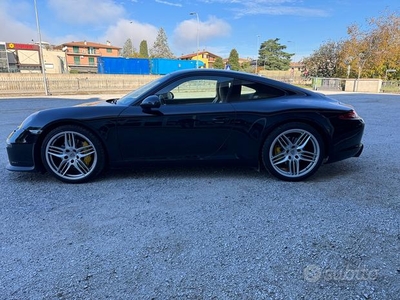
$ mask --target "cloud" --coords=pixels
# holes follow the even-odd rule
[[[246,7],[241,9],[237,8],[231,10],[236,13],[234,18],[240,18],[245,16],[254,15],[281,15],[291,16],[314,17],[325,17],[329,15],[326,11],[319,9],[308,8],[293,6],[264,6],[258,5],[254,3],[250,3],[243,5]]]
[[[127,39],[130,38],[134,46],[138,51],[141,40],[146,40],[149,49],[152,47],[158,33],[158,28],[150,24],[139,23],[138,21],[124,19],[119,21],[114,25],[110,26],[107,30],[104,36],[100,38],[98,42],[104,43],[108,40],[114,45],[122,48]]]
[[[52,0],[47,2],[56,15],[58,19],[70,24],[91,24],[95,25],[100,24],[110,24],[123,17],[126,13],[124,7],[115,3],[115,1],[109,0],[71,0],[67,1],[63,0]]]
[[[33,7],[27,3],[23,2],[16,3],[12,3],[12,1],[4,0],[0,0],[0,18],[1,22],[0,29],[0,42],[8,42],[31,43],[32,40],[37,41],[38,37],[36,27],[32,27],[31,25],[26,23],[26,21],[31,13],[32,17],[30,18],[34,18]],[[19,16],[27,16],[27,18],[23,19]]]
[[[197,38],[197,29],[199,29],[199,42],[200,48],[208,42],[213,39],[218,38],[229,36],[231,32],[231,26],[226,22],[211,15],[206,21],[200,21],[198,25],[197,19],[186,20],[180,23],[175,29],[173,35],[173,42],[176,48],[183,50],[187,49],[183,52],[193,52],[193,50],[197,48],[196,44]],[[192,50],[186,50],[189,48]],[[194,45],[192,46],[188,46],[188,45]]]
[[[168,1],[156,0],[154,1],[161,4],[163,4],[172,6],[181,7],[182,7],[182,4],[169,2]]]
[[[254,0],[250,1],[246,0],[200,0],[203,2],[209,4],[215,3],[224,4],[229,4],[231,8],[228,9],[235,13],[235,18],[241,18],[246,16],[259,15],[281,15],[292,16],[315,17],[326,17],[329,15],[327,11],[323,9],[314,8],[310,5],[309,7],[305,6],[305,1],[299,0]],[[236,5],[236,8],[231,6]]]

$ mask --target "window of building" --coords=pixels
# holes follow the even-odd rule
[[[73,53],[79,53],[79,47],[77,46],[73,46]]]
[[[94,65],[95,64],[94,57],[89,57],[89,65]]]
[[[111,48],[107,48],[107,53],[112,53],[112,49]]]
[[[74,58],[74,64],[76,65],[80,65],[80,58],[81,57],[77,56],[75,57]]]
[[[88,54],[95,54],[96,53],[96,49],[92,47],[88,47]]]

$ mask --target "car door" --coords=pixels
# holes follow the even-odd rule
[[[232,105],[228,103],[217,101],[217,87],[222,78],[213,78],[198,76],[191,78],[185,78],[177,82],[172,83],[156,92],[159,97],[165,103],[159,108],[154,108],[150,111],[144,111],[138,106],[132,106],[126,109],[119,117],[118,128],[119,144],[123,159],[131,161],[142,160],[202,159],[213,155],[222,147],[230,135],[235,119],[235,113]]]

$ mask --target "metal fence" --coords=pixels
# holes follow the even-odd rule
[[[384,93],[400,93],[400,81],[383,81],[382,84],[381,91]]]
[[[317,78],[312,78],[312,87],[314,90],[337,91],[343,91],[345,86],[345,79],[335,78],[321,78],[315,77]]]

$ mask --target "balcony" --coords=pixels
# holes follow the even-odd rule
[[[78,52],[74,51],[70,51],[68,48],[67,55],[80,55],[89,56],[93,56],[98,57],[103,55],[100,53],[95,53],[97,52],[92,50],[90,51],[86,49],[79,49],[79,51]],[[96,50],[98,50],[97,48]]]

